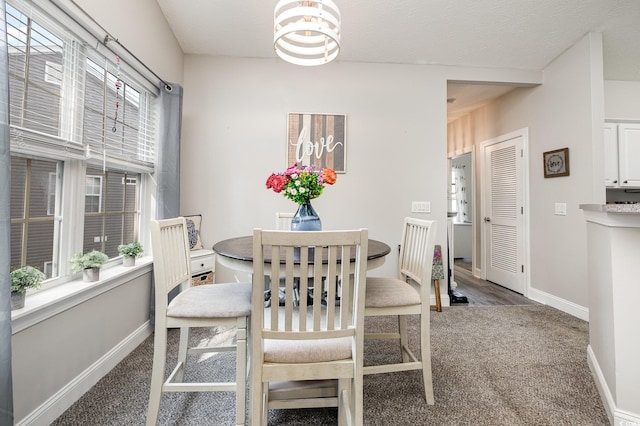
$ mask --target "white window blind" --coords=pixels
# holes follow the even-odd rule
[[[34,7],[29,7],[20,3],[20,9],[7,4],[7,27],[10,75],[10,120],[12,136],[12,151],[55,158],[68,158],[85,159],[90,163],[139,172],[152,172],[155,159],[155,95],[137,82],[134,71],[117,57],[99,52],[88,43],[41,13]]]

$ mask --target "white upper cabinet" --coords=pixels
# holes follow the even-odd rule
[[[605,183],[606,187],[619,187],[618,164],[618,125],[614,123],[605,123],[604,128],[604,154],[605,164],[604,168],[605,178]]]
[[[619,177],[619,187],[640,187],[640,124],[624,124],[618,124],[618,145]]]

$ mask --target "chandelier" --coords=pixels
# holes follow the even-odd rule
[[[333,1],[329,0],[301,1],[297,0],[280,0],[276,5],[274,13],[274,48],[277,55],[284,60],[297,65],[308,66],[314,66],[329,63],[337,57],[340,49],[340,25],[341,21],[339,9]]]

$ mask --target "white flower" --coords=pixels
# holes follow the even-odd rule
[[[299,187],[299,192],[302,193],[306,192],[307,190],[306,188],[302,187],[300,189]]]

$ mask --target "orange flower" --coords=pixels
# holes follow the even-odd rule
[[[332,169],[328,168],[324,168],[322,171],[323,182],[327,184],[332,185],[336,182],[337,178],[336,172]]]

